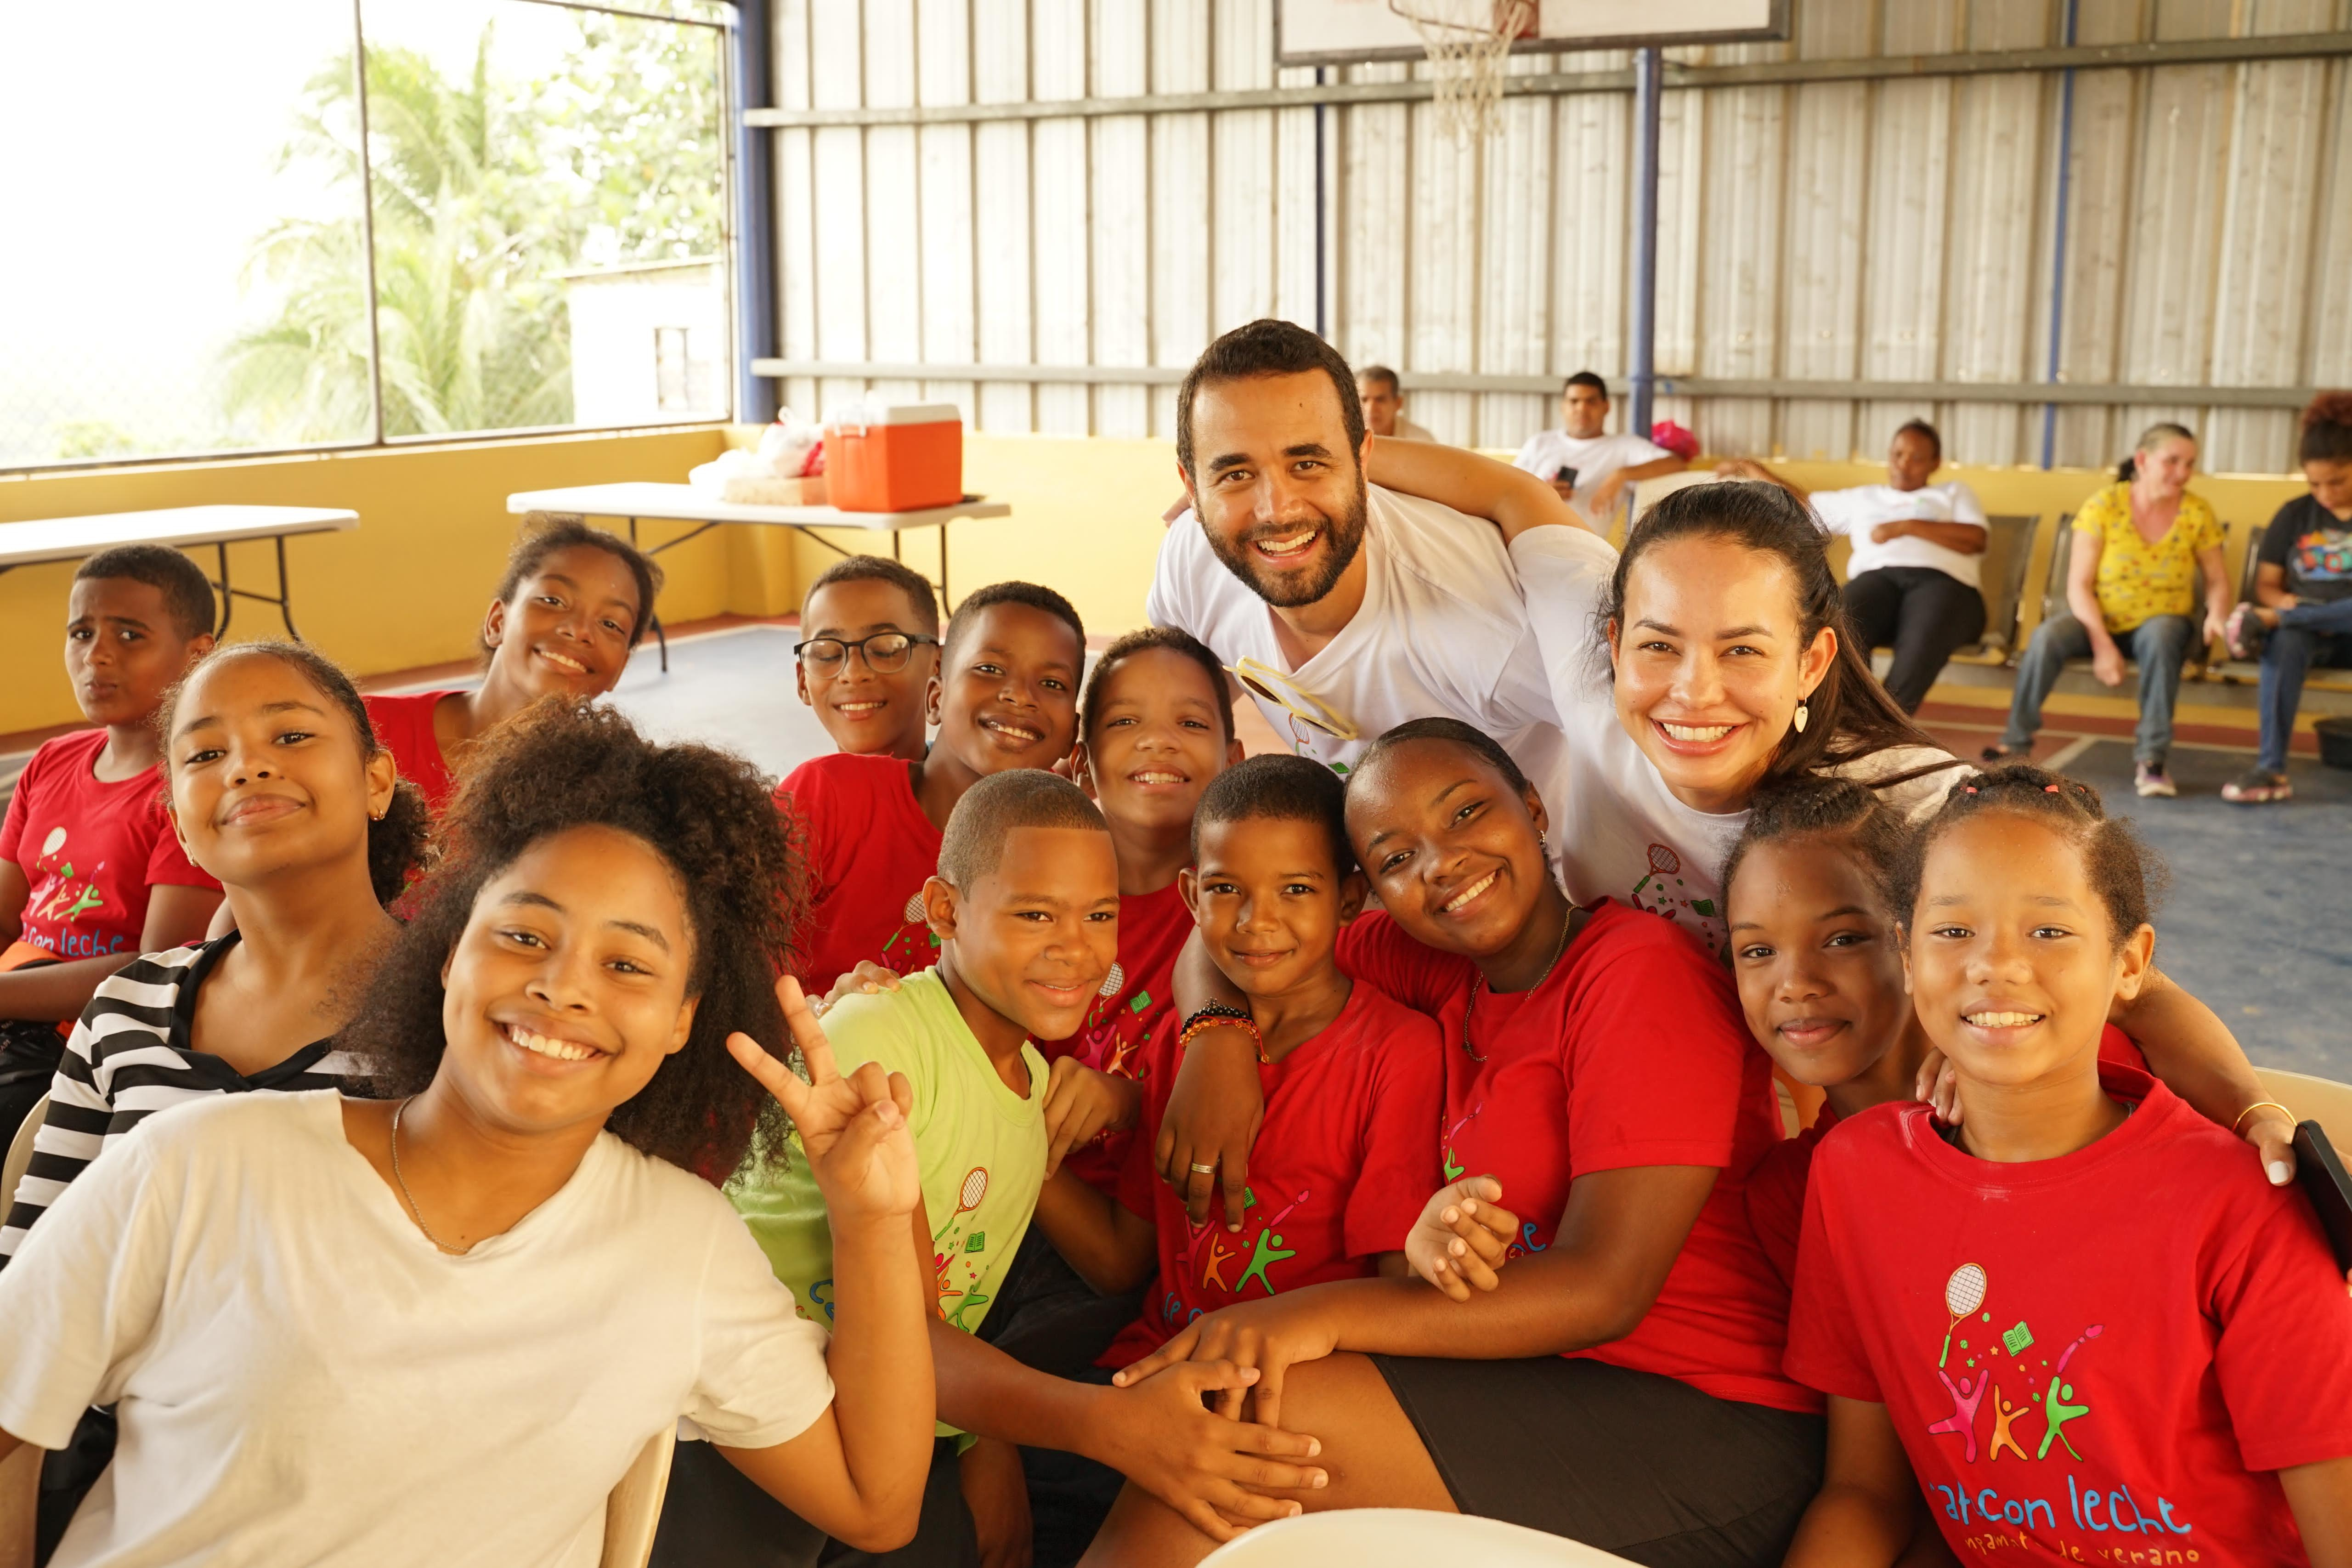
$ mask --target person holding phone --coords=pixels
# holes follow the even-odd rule
[[[1541,431],[1528,439],[1514,461],[1517,468],[1541,476],[1598,531],[1606,533],[1628,483],[1681,471],[1687,466],[1685,459],[1653,443],[1639,432],[1603,433],[1611,405],[1605,381],[1594,372],[1580,371],[1568,378],[1561,394],[1562,428]]]

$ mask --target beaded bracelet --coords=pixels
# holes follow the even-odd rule
[[[1188,1016],[1178,1037],[1177,1047],[1180,1056],[1197,1034],[1210,1029],[1231,1026],[1246,1031],[1252,1039],[1256,1060],[1263,1065],[1269,1061],[1261,1034],[1251,1014],[1226,1004],[1212,1002]]]

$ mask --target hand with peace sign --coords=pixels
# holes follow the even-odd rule
[[[920,1171],[908,1121],[913,1101],[908,1079],[868,1061],[845,1078],[836,1068],[834,1052],[796,979],[787,973],[778,980],[774,994],[810,1075],[806,1082],[743,1032],[730,1034],[727,1045],[738,1062],[773,1094],[793,1120],[836,1233],[847,1222],[906,1219],[920,1200]]]

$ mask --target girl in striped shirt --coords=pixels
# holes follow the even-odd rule
[[[159,710],[173,820],[191,859],[223,882],[236,929],[202,944],[145,954],[102,983],[72,1033],[53,1084],[31,1165],[0,1230],[0,1266],[16,1252],[29,1228],[94,1157],[158,1110],[205,1094],[334,1088],[350,1082],[349,1066],[330,1041],[395,925],[383,905],[399,891],[424,848],[427,817],[415,785],[398,780],[351,679],[325,658],[299,644],[257,643],[229,646],[202,660]]]

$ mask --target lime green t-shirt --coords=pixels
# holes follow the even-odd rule
[[[871,1060],[908,1077],[914,1100],[910,1126],[919,1159],[941,1318],[967,1332],[978,1330],[1028,1226],[1043,1184],[1048,1145],[1042,1114],[1049,1067],[1032,1044],[1022,1047],[1032,1086],[1026,1099],[1010,1090],[964,1021],[935,968],[907,976],[897,992],[848,994],[826,1013],[823,1024],[843,1073]],[[824,1208],[809,1169],[796,1150],[782,1172],[731,1184],[727,1194],[804,1315],[831,1326],[834,1317],[831,1246]]]

